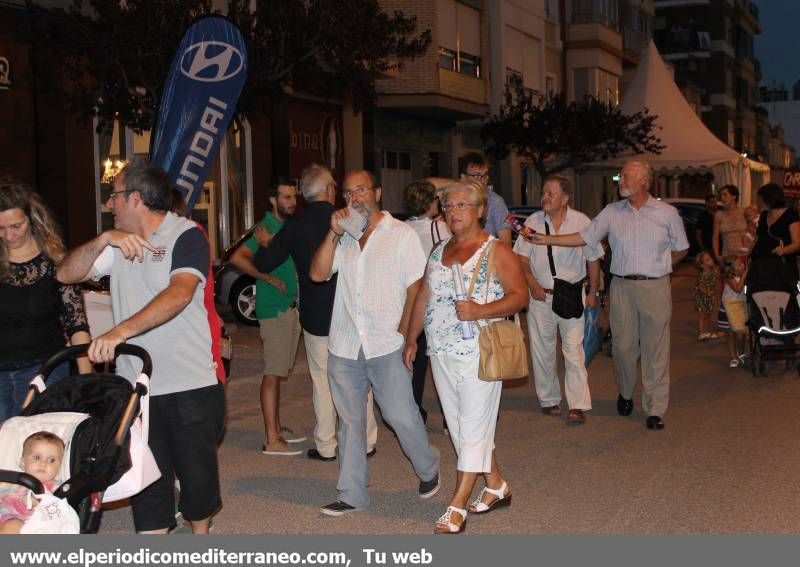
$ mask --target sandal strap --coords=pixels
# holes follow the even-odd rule
[[[467,510],[457,508],[453,506],[448,506],[444,514],[438,519],[436,523],[438,524],[447,526],[452,532],[454,528],[458,529],[458,526],[451,521],[453,512],[459,514],[462,518],[462,524],[466,521],[467,515]]]
[[[505,497],[508,487],[506,482],[504,481],[502,485],[497,489],[492,489],[487,486],[484,487],[479,495],[471,504],[476,510],[480,511],[487,510],[490,506],[483,502],[483,497],[486,492],[496,497],[494,499],[501,499]]]

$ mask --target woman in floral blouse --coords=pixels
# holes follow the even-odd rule
[[[416,355],[416,340],[424,325],[434,379],[458,459],[456,487],[447,510],[435,524],[435,533],[459,533],[465,529],[467,513],[482,514],[511,503],[511,492],[499,469],[494,448],[494,437],[503,382],[483,382],[478,377],[479,353],[478,342],[479,326],[473,322],[473,337],[465,339],[462,334],[462,322],[489,321],[516,313],[527,305],[528,292],[519,261],[510,247],[486,233],[480,224],[487,207],[487,195],[482,183],[462,182],[448,187],[443,194],[443,207],[452,236],[435,247],[429,259],[421,288],[415,300],[404,351],[404,362],[409,368]],[[456,300],[454,279],[451,268],[455,262],[462,264],[464,288],[468,290],[473,273],[478,270],[474,288],[466,300]],[[470,506],[466,506],[479,474],[485,478],[485,487]],[[488,273],[489,258],[494,268]]]

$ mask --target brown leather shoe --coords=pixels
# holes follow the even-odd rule
[[[544,407],[543,406],[542,411],[545,415],[554,416],[560,416],[561,412],[561,410],[560,405],[552,405],[554,406],[550,406]]]
[[[580,425],[584,424],[586,420],[584,411],[579,409],[570,409],[568,413],[567,420],[567,425]]]

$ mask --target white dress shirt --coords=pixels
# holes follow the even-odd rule
[[[592,246],[574,247],[552,246],[552,251],[557,278],[572,283],[583,280],[586,276],[586,261],[594,261],[602,257],[604,253],[600,244]],[[546,246],[532,244],[520,235],[515,242],[513,250],[519,255],[528,257],[532,273],[540,285],[546,289],[553,289],[553,278],[550,268]],[[570,234],[579,232],[588,226],[591,222],[586,215],[569,207],[560,228],[556,231],[550,218],[544,211],[539,211],[529,216],[524,223],[538,233],[545,234],[545,221],[550,228],[550,234]]]
[[[362,251],[358,242],[345,232],[336,249],[333,264],[333,273],[339,273],[333,310],[329,340],[329,351],[336,356],[353,360],[358,358],[359,349],[363,349],[365,358],[369,359],[388,354],[402,347],[404,343],[404,337],[398,330],[406,299],[408,287],[423,276],[426,258],[416,232],[405,223],[394,218],[387,212],[383,212],[384,217],[377,225]]]

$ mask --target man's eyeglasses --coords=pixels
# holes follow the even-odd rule
[[[455,210],[463,211],[469,207],[477,207],[478,205],[473,203],[460,202],[456,203],[447,203],[442,205],[442,209],[446,212],[449,212]]]
[[[484,173],[465,173],[466,176],[473,179],[480,181],[487,180],[489,177],[488,171]]]
[[[124,194],[130,192],[129,190],[122,190],[118,191],[114,191],[110,193],[109,192],[109,199],[114,199],[117,195]]]
[[[360,186],[352,189],[347,189],[343,191],[343,195],[345,199],[347,199],[355,195],[361,196],[365,194],[368,190],[372,190],[372,187],[366,187]]]

